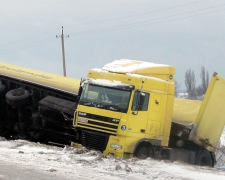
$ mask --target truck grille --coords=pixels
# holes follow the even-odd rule
[[[116,134],[117,132],[118,127],[120,120],[120,119],[109,117],[101,116],[88,113],[83,112],[79,112],[78,115],[77,125],[84,128],[91,129],[104,132],[111,134]]]
[[[91,131],[84,130],[82,131],[81,142],[82,146],[84,146],[88,148],[97,150],[102,151],[104,151],[106,148],[108,142],[109,136],[109,135],[101,133],[99,133]]]

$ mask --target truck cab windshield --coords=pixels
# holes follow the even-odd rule
[[[117,88],[110,87],[106,87],[89,84],[85,83],[87,84],[84,84],[83,89],[79,103],[80,105],[96,107],[96,108],[100,108],[108,110],[122,112],[126,113],[128,109],[131,93],[131,91]]]

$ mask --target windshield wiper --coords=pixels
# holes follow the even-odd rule
[[[91,100],[81,99],[80,101],[82,105],[89,106],[96,106],[96,104],[94,104]]]
[[[96,102],[92,102],[91,100],[84,99],[80,99],[80,103],[83,105],[88,106],[95,107],[103,109],[105,109],[109,110],[122,112],[121,108],[118,107],[118,106],[111,104],[105,104],[99,103],[95,101]]]
[[[96,107],[99,108],[104,108],[104,105],[100,103],[96,103]]]
[[[120,111],[121,113],[121,110],[118,106],[110,104],[104,105],[104,108],[107,109],[114,111]]]

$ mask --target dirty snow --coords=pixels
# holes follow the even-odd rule
[[[224,180],[225,176],[225,170],[221,169],[206,167],[201,167],[187,164],[180,162],[161,161],[152,159],[141,160],[134,158],[125,160],[108,155],[104,155],[100,152],[85,149],[85,148],[78,149],[73,147],[68,147],[66,146],[63,148],[45,145],[37,143],[21,140],[7,141],[2,138],[0,140],[0,166],[1,164],[0,173],[0,179],[8,180],[17,179],[43,179],[66,180],[79,179],[86,180],[90,179],[97,180],[106,179],[115,180],[119,179],[134,180],[146,180],[144,179],[153,180],[165,180],[169,179],[178,180],[189,180],[194,179],[203,180],[207,179],[218,180]]]

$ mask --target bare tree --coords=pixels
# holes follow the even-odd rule
[[[204,65],[203,67],[202,65],[201,70],[200,76],[202,80],[202,83],[201,86],[202,84],[203,94],[205,94],[209,84],[209,75],[208,71],[205,71]]]
[[[196,90],[196,91],[199,97],[200,96],[201,96],[205,94],[208,87],[209,81],[209,75],[208,71],[205,71],[205,69],[202,65],[201,70],[200,76],[201,78],[201,85],[199,85],[197,89]]]
[[[198,96],[200,96],[204,95],[204,90],[202,85],[200,85],[196,88],[196,92]],[[201,98],[200,97],[200,99],[201,99]]]
[[[179,84],[176,80],[174,80],[175,88],[175,96],[177,96],[177,91],[180,86],[180,82]]]
[[[188,99],[196,99],[196,94],[197,96],[196,92],[195,83],[196,83],[194,71],[193,71],[190,69],[188,69],[185,74],[185,82],[186,88],[188,95]]]

